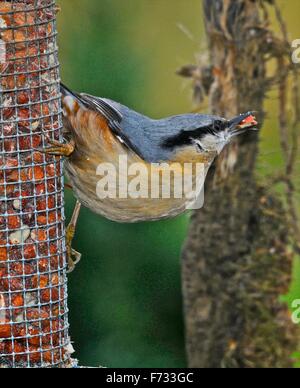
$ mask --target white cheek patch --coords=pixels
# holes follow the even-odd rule
[[[216,148],[218,139],[214,136],[209,134],[206,134],[201,140],[197,140],[197,142],[201,147],[203,150],[208,151],[215,150]]]
[[[225,132],[217,135],[208,134],[204,136],[201,140],[197,139],[196,138],[195,143],[199,145],[202,150],[207,151],[216,151],[220,154],[229,141],[229,139]]]

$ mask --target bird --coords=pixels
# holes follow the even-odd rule
[[[236,136],[252,130],[257,130],[258,123],[252,111],[237,116],[230,120],[215,115],[199,114],[183,114],[161,119],[152,119],[108,98],[102,98],[84,93],[76,93],[61,83],[61,93],[63,113],[64,138],[62,142],[48,138],[48,145],[42,151],[46,153],[65,157],[65,171],[77,201],[71,221],[67,229],[67,244],[70,272],[80,260],[80,254],[73,249],[72,245],[81,205],[110,220],[123,223],[130,223],[160,220],[177,216],[192,208],[197,201],[210,167],[227,144]],[[188,182],[187,191],[182,190],[183,182]],[[124,176],[133,170],[138,175]],[[180,174],[185,175],[183,180],[177,179]],[[156,173],[156,181],[152,182],[153,173]],[[102,189],[106,187],[111,187],[107,192]],[[203,169],[196,170],[199,164]],[[181,188],[181,195],[177,195]],[[161,179],[165,175],[167,179]]]

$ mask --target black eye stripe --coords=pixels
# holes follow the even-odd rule
[[[171,148],[188,145],[193,144],[195,140],[203,138],[205,135],[209,134],[215,136],[219,133],[224,131],[228,126],[228,122],[216,120],[211,126],[198,128],[192,131],[181,131],[178,135],[171,137],[167,138],[161,145],[165,148]]]

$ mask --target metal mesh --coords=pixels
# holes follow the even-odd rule
[[[53,0],[22,0],[0,1],[0,68],[1,72],[0,121],[0,294],[0,367],[66,367],[70,359],[70,345],[68,333],[65,245],[64,234],[63,166],[60,159],[40,153],[35,149],[45,146],[48,137],[61,140],[62,129],[55,19],[57,9]]]

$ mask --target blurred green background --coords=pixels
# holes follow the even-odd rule
[[[121,367],[186,367],[180,277],[180,251],[187,231],[189,216],[185,215],[174,220],[159,223],[132,225],[118,225],[96,216],[84,209],[81,216],[74,247],[84,254],[81,263],[70,277],[69,294],[71,333],[76,349],[76,355],[82,365]],[[58,0],[62,10],[59,15],[59,39],[63,81],[73,89],[114,99],[153,117],[158,117],[191,111],[192,107],[190,84],[175,75],[176,68],[188,63],[195,63],[197,54],[205,49],[205,44],[202,17],[201,0]],[[262,144],[258,173],[263,175],[277,169],[282,162],[276,135],[276,94],[267,101],[269,116],[262,135]],[[300,27],[299,23],[300,3],[294,0],[280,1],[288,22],[292,40],[300,37]],[[300,281],[296,281],[300,270],[300,265],[295,271],[295,279],[289,299],[300,298]],[[72,193],[66,192],[67,214],[69,218],[75,203]]]

